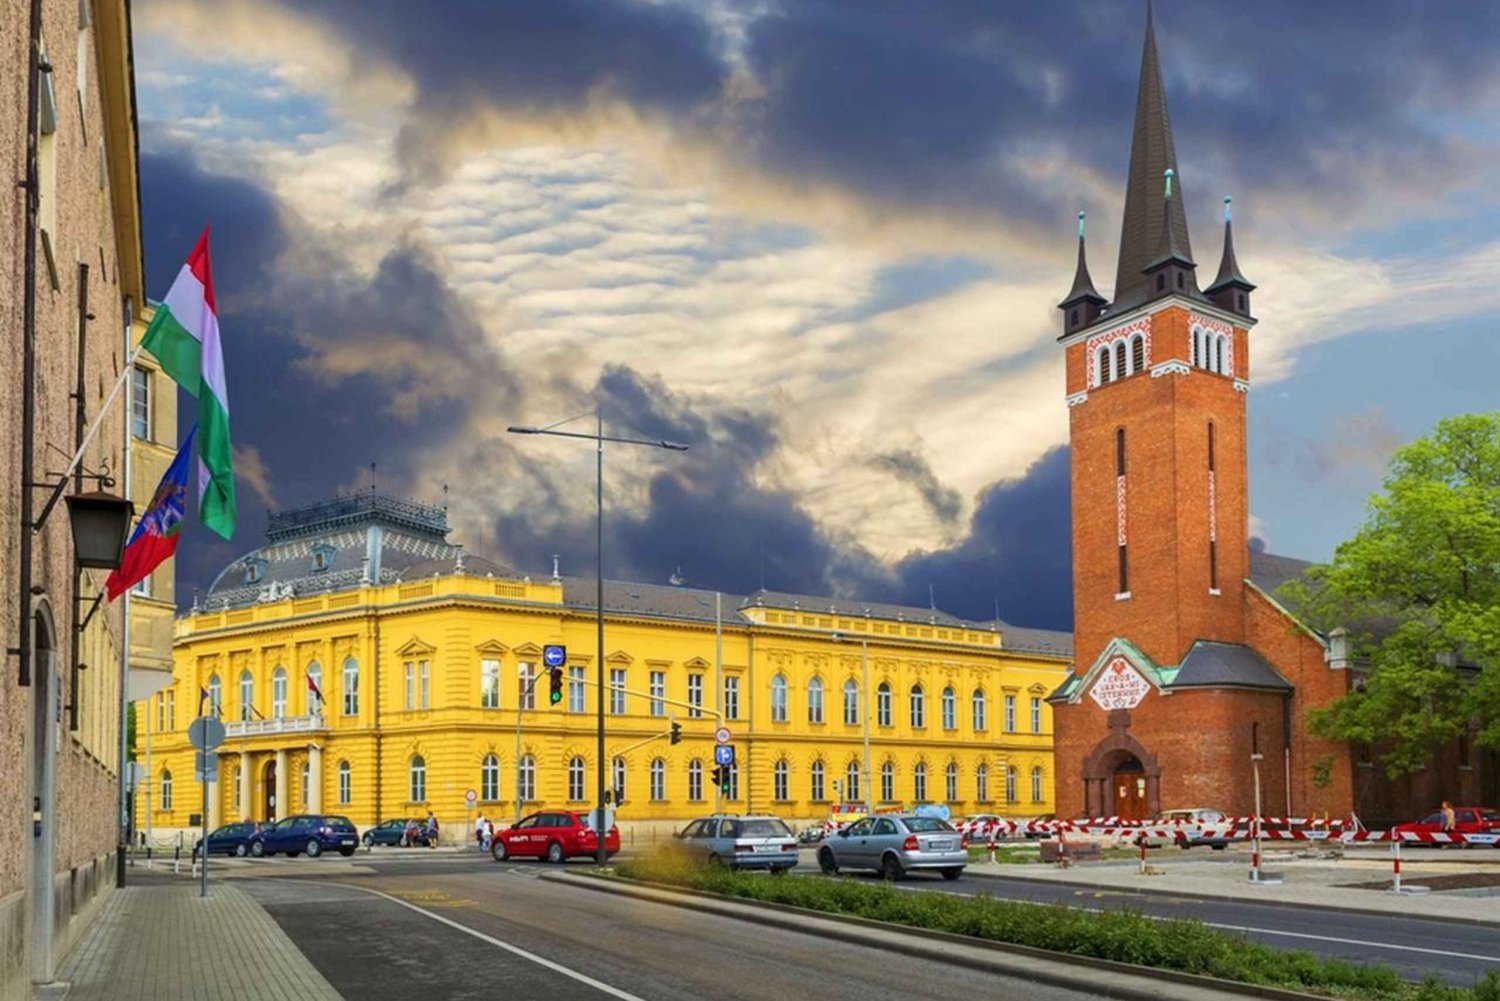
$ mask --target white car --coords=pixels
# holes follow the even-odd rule
[[[1211,808],[1185,808],[1164,811],[1148,823],[1158,827],[1181,828],[1183,837],[1165,835],[1155,832],[1141,837],[1147,847],[1160,847],[1177,844],[1186,849],[1199,845],[1206,845],[1215,850],[1223,850],[1228,846],[1227,830],[1229,821],[1223,811]],[[1214,829],[1213,836],[1205,837],[1200,833],[1204,827]]]

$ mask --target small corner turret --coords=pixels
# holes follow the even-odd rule
[[[1224,232],[1223,251],[1220,267],[1214,282],[1204,292],[1212,302],[1221,308],[1247,318],[1251,316],[1249,295],[1256,287],[1240,272],[1234,250],[1232,227],[1232,197],[1226,196],[1224,200]]]
[[[1098,318],[1107,301],[1094,287],[1086,262],[1085,231],[1085,212],[1079,211],[1078,216],[1078,233],[1077,262],[1071,290],[1058,307],[1064,313],[1064,335],[1070,334],[1091,324]]]

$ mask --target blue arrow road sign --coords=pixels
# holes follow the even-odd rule
[[[566,647],[562,645],[546,645],[543,649],[543,659],[545,666],[550,668],[563,666],[566,660]]]
[[[735,761],[734,745],[729,744],[715,746],[715,761],[716,765],[732,765]]]

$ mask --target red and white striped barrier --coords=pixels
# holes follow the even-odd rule
[[[1100,818],[1083,821],[996,821],[957,824],[957,830],[972,841],[984,841],[1007,835],[1026,833],[1049,835],[1068,833],[1127,840],[1163,840],[1178,842],[1194,839],[1252,840],[1256,835],[1254,818],[1235,818],[1220,825],[1207,826],[1189,823],[1154,824],[1121,820],[1117,818]],[[1482,833],[1374,831],[1344,828],[1353,826],[1341,821],[1301,822],[1317,826],[1290,826],[1298,823],[1295,819],[1269,818],[1262,821],[1259,833],[1260,840],[1302,841],[1336,841],[1342,843],[1386,843],[1398,840],[1407,844],[1500,846],[1500,830]]]

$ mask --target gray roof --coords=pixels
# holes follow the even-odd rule
[[[761,589],[746,597],[740,607],[758,606],[787,610],[796,610],[852,617],[865,617],[888,620],[948,626],[988,628],[987,624],[970,622],[937,609],[771,591]]]
[[[1247,646],[1199,640],[1195,643],[1183,660],[1170,684],[1170,688],[1215,687],[1233,686],[1283,691],[1291,691],[1292,685],[1254,650]]]
[[[623,581],[605,580],[604,585],[604,607],[606,612],[658,618],[713,622],[716,616],[716,591]],[[597,581],[593,578],[563,577],[564,605],[577,609],[596,610]],[[722,615],[725,623],[743,625],[746,621],[737,610],[743,600],[742,596],[725,593],[722,597]]]
[[[1250,579],[1261,590],[1273,595],[1280,586],[1288,581],[1302,577],[1308,569],[1317,564],[1311,562],[1252,550],[1249,555]]]
[[[1073,634],[1069,632],[1011,626],[1001,622],[1000,627],[1002,635],[1002,648],[1006,650],[1044,654],[1072,658],[1073,654]]]

